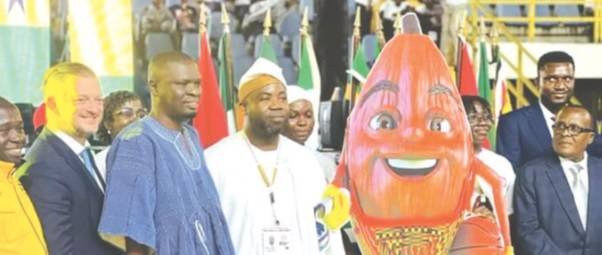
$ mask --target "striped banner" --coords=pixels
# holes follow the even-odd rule
[[[119,90],[133,91],[134,57],[133,48],[132,15],[131,0],[69,0],[69,47],[71,55],[71,61],[84,63],[93,69],[100,79],[105,94]]]
[[[49,0],[0,0],[0,69],[2,73],[0,77],[0,95],[13,102],[30,103],[37,105],[42,101],[42,93],[40,89],[44,73],[50,64],[50,29]]]

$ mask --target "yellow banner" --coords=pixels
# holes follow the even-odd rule
[[[71,61],[84,63],[92,68],[98,76],[133,76],[134,71],[133,56],[132,14],[131,5],[131,0],[69,0],[69,29],[68,33],[70,42]]]

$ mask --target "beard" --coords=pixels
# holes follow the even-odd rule
[[[268,120],[259,118],[255,119],[256,118],[249,118],[249,122],[251,126],[254,133],[259,135],[263,137],[271,137],[276,136],[281,133],[284,127],[285,123],[286,122],[278,123],[270,123]]]

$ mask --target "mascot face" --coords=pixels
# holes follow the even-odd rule
[[[466,205],[465,200],[469,194],[462,194],[470,174],[469,168],[472,148],[469,128],[459,94],[451,79],[448,69],[440,52],[428,37],[416,34],[396,35],[387,43],[378,60],[372,68],[349,120],[347,143],[346,147],[348,171],[351,188],[356,197],[353,212],[357,224],[365,223],[371,219],[390,227],[412,224],[431,225],[457,218]]]

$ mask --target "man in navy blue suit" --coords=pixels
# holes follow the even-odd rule
[[[563,254],[602,254],[602,243],[599,239],[602,235],[602,158],[596,157],[586,152],[586,147],[593,142],[595,134],[594,125],[594,118],[586,108],[579,106],[567,106],[558,113],[554,126],[553,145],[554,154],[542,157],[529,162],[519,172],[515,188],[514,211],[517,221],[518,244],[517,249],[517,254],[543,254],[548,255]]]
[[[538,62],[538,74],[536,82],[540,89],[540,100],[534,104],[509,113],[500,117],[497,131],[497,152],[507,158],[512,164],[515,171],[529,161],[542,156],[553,154],[552,145],[552,125],[555,114],[568,103],[573,94],[575,83],[575,65],[571,56],[564,52],[554,51],[542,55]],[[598,136],[588,151],[596,156],[602,156],[602,137]]]
[[[39,216],[50,254],[79,254],[96,255],[117,254],[121,252],[102,240],[98,234],[97,229],[103,204],[104,182],[97,169],[87,141],[88,137],[96,132],[102,118],[103,102],[99,81],[93,72],[84,65],[76,63],[61,63],[49,69],[45,75],[43,88],[47,122],[46,126],[26,156],[26,176],[21,179]]]

